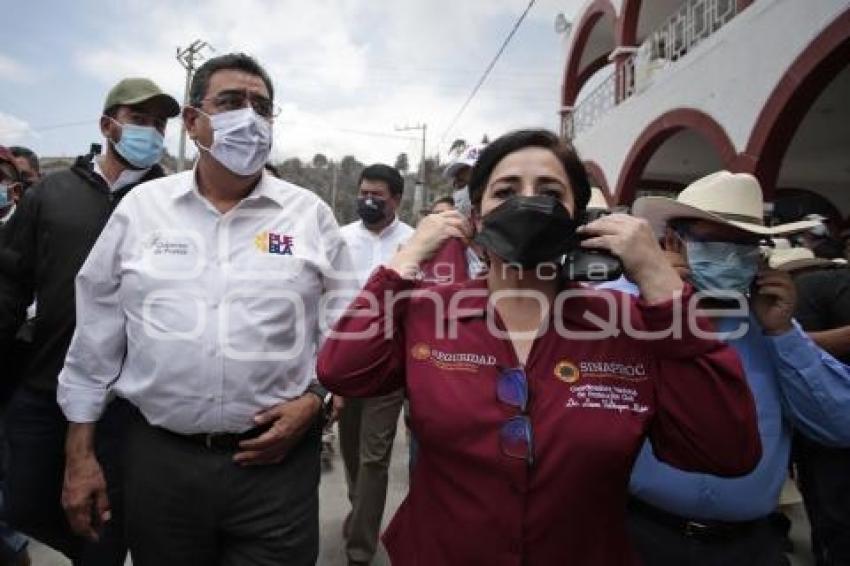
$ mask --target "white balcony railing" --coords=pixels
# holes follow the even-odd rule
[[[630,54],[592,91],[571,111],[563,115],[562,132],[570,139],[594,126],[598,120],[614,107],[635,94],[643,91],[651,85],[654,74],[684,57],[698,44],[716,32],[737,14],[736,0],[687,0],[658,29],[653,32],[635,52]]]

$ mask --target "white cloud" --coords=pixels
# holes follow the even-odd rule
[[[8,146],[17,144],[35,135],[29,123],[12,115],[7,114],[0,112],[0,145]]]
[[[35,78],[35,74],[29,69],[15,60],[8,56],[0,53],[0,76],[2,76],[4,81],[20,83],[31,83]]]
[[[414,163],[419,157],[419,142],[393,136],[419,136],[416,132],[397,134],[395,126],[424,122],[428,124],[428,154],[444,149],[437,142],[528,0],[457,1],[323,0],[308,2],[259,0],[153,3],[137,0],[97,15],[111,22],[107,36],[76,53],[77,66],[107,86],[128,75],[148,75],[180,100],[186,75],[175,59],[175,48],[198,38],[208,41],[220,53],[242,50],[255,56],[269,71],[284,111],[276,126],[275,158],[297,156],[308,159],[317,151],[336,158],[351,153],[363,160],[392,161],[399,152],[407,152]],[[574,12],[577,0],[539,0],[523,26],[544,37],[540,54],[526,62],[510,64],[505,57],[443,145],[460,136],[475,140],[487,132],[491,137],[511,128],[527,125],[557,127],[559,42],[551,28],[557,11]],[[176,153],[178,125],[170,126],[169,148]],[[515,43],[541,41],[537,36],[516,34]],[[358,134],[354,131],[381,133],[377,135]]]

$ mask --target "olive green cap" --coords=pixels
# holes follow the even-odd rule
[[[104,106],[104,112],[116,106],[130,106],[153,100],[159,108],[161,116],[168,118],[176,117],[180,112],[180,105],[174,98],[164,93],[152,80],[145,78],[126,78],[117,83],[108,93]]]

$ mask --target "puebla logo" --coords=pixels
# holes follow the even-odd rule
[[[293,255],[294,240],[292,236],[265,231],[257,235],[254,241],[255,245],[260,251],[275,255]]]

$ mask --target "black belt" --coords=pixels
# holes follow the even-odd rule
[[[240,442],[258,437],[267,431],[272,427],[272,423],[255,427],[240,433],[204,433],[184,434],[175,432],[163,427],[151,425],[138,408],[128,403],[132,410],[129,414],[141,423],[164,434],[202,446],[210,450],[225,452],[238,452]]]
[[[201,445],[210,450],[228,452],[235,452],[240,449],[239,444],[244,441],[258,437],[271,428],[270,426],[265,426],[253,428],[241,433],[211,433],[181,434],[169,432],[193,443]]]
[[[767,518],[745,521],[735,522],[695,519],[691,519],[673,514],[633,497],[629,501],[628,507],[630,511],[638,514],[674,530],[687,537],[702,540],[731,539],[749,534],[755,526]]]

